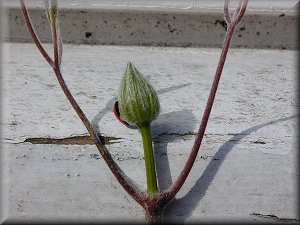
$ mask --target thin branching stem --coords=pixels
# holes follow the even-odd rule
[[[240,9],[238,14],[235,16],[234,20],[234,24],[236,25],[242,20],[243,16],[245,13],[247,7],[248,1],[249,0],[244,0],[242,3],[242,5]]]
[[[60,67],[59,62],[59,57],[58,42],[57,31],[56,27],[57,29],[56,21],[58,20],[54,19],[53,19],[51,20],[52,32],[53,47],[54,53],[54,60],[55,68],[59,68]]]
[[[224,18],[226,23],[229,24],[231,23],[231,20],[228,7],[228,1],[230,0],[225,0],[224,9]]]
[[[243,17],[247,6],[248,0],[241,1],[232,19],[230,16],[228,7],[229,1],[225,0],[224,9],[224,17],[227,24],[227,30],[223,45],[221,54],[205,110],[190,154],[183,169],[176,180],[167,191],[150,195],[147,193],[140,190],[129,177],[125,174],[114,160],[105,146],[101,141],[98,135],[92,126],[90,122],[72,95],[65,82],[61,73],[60,65],[62,50],[62,43],[59,36],[59,32],[56,19],[51,19],[52,34],[54,54],[54,62],[44,49],[38,37],[35,32],[26,7],[23,0],[19,0],[25,20],[26,24],[34,42],[43,56],[53,69],[59,83],[65,95],[87,129],[99,152],[118,181],[131,197],[144,208],[149,218],[150,222],[156,221],[161,215],[163,207],[175,196],[182,186],[187,178],[192,168],[198,154],[211,111],[226,58],[231,42],[236,25],[240,22]]]
[[[38,49],[45,59],[53,69],[54,66],[54,63],[50,56],[48,54],[43,47],[34,29],[30,18],[29,15],[28,11],[23,0],[20,0],[20,3],[22,11],[24,16],[25,22],[27,26],[32,38]]]
[[[102,143],[99,137],[92,127],[89,121],[72,95],[67,86],[63,78],[59,67],[55,67],[54,70],[58,81],[63,91],[73,108],[76,112],[85,126],[94,142],[97,148],[110,169],[115,176],[118,181],[128,193],[130,195],[140,204],[143,205],[145,200],[145,193],[142,192],[121,169],[114,160],[106,147]]]
[[[61,73],[59,59],[58,41],[57,32],[57,28],[55,20],[52,20],[52,31],[54,54],[54,63],[45,51],[42,46],[34,30],[30,19],[29,14],[23,0],[20,0],[21,7],[24,14],[26,24],[32,37],[34,42],[41,52],[44,57],[52,67],[59,83],[65,95],[73,108],[78,115],[88,131],[97,148],[110,169],[115,176],[118,181],[127,192],[131,196],[140,204],[144,207],[144,203],[147,195],[138,188],[133,182],[122,170],[116,163],[107,149],[102,143],[99,137],[93,128],[91,124],[78,104],[72,95],[65,82]]]
[[[240,0],[238,6],[237,6],[235,11],[233,15],[233,18],[237,18],[235,17],[240,13],[242,2],[241,0]]]
[[[203,115],[195,141],[190,154],[186,162],[184,167],[176,181],[171,186],[164,194],[165,195],[165,199],[169,200],[173,198],[181,188],[188,176],[192,168],[198,154],[204,134],[208,121],[213,104],[222,72],[228,51],[230,47],[231,42],[235,28],[242,18],[245,12],[247,5],[247,0],[244,0],[241,10],[239,5],[238,8],[238,15],[234,16],[233,21],[227,24],[227,30],[223,45],[221,54],[210,93],[205,110]],[[224,8],[224,15],[227,21],[232,21],[229,17],[228,8],[228,1],[225,1]]]

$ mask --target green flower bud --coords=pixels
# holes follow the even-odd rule
[[[148,125],[150,125],[151,121],[156,118],[159,113],[160,107],[159,100],[157,95],[154,89],[151,85],[143,76],[134,66],[131,62],[128,62],[127,67],[122,79],[119,91],[118,101],[119,103],[119,110],[121,115],[129,124],[134,125],[141,127]]]

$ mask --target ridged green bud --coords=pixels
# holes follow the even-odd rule
[[[158,97],[154,89],[151,85],[143,76],[134,66],[131,62],[128,62],[127,67],[122,79],[119,91],[118,101],[119,103],[119,110],[121,115],[128,123],[132,125],[136,125],[140,127],[150,125],[151,121],[156,118],[160,110],[160,106]]]

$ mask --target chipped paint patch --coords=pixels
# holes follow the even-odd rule
[[[90,145],[94,144],[90,136],[73,136],[75,137],[61,138],[28,138],[23,142],[28,142],[32,144],[46,144],[65,145]],[[109,144],[119,143],[120,138],[112,137],[105,137],[101,136],[100,140],[104,141],[104,145]]]

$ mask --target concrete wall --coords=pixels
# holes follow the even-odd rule
[[[222,13],[222,9],[213,9],[173,10],[151,9],[137,8],[99,7],[83,9],[78,7],[71,8],[70,7],[64,7],[60,10],[61,30],[64,42],[69,43],[128,45],[147,45],[168,46],[221,47],[222,42],[226,28]],[[259,48],[296,49],[297,43],[297,12],[294,10],[259,11],[258,9],[247,12],[242,25],[237,29],[235,40],[232,47]],[[14,5],[6,6],[7,10],[8,26],[8,32],[6,33],[5,40],[16,42],[31,42],[21,14],[20,8]],[[37,31],[43,41],[50,42],[49,27],[45,15],[44,9],[40,7],[32,6],[31,15]]]

